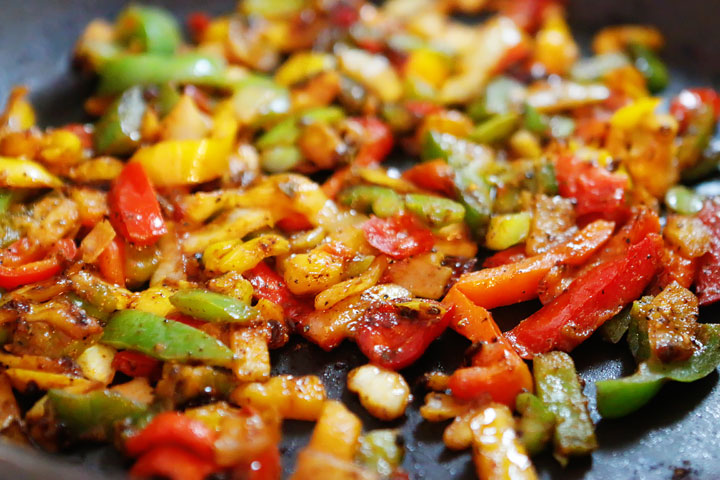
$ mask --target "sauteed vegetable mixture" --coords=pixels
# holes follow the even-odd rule
[[[315,422],[312,439],[285,473],[293,479],[404,479],[402,446],[395,429],[364,431],[360,419],[338,400],[328,398],[319,376],[272,375],[270,352],[299,335],[325,350],[353,341],[369,361],[349,374],[346,385],[370,414],[386,421],[402,417],[412,398],[403,373],[449,327],[472,342],[462,369],[428,372],[422,416],[429,422],[449,421],[442,438],[450,450],[471,450],[479,479],[536,479],[530,456],[550,448],[561,465],[595,450],[597,443],[582,384],[569,353],[594,333],[613,343],[626,341],[638,364],[634,375],[597,381],[597,407],[603,418],[622,417],[642,407],[668,382],[691,382],[710,374],[720,362],[720,325],[698,322],[699,307],[720,300],[720,198],[703,198],[682,184],[717,172],[718,156],[709,146],[720,112],[720,95],[710,88],[685,89],[666,106],[656,96],[669,81],[659,54],[664,38],[654,28],[630,25],[606,28],[594,37],[592,55],[582,58],[565,20],[563,2],[548,0],[391,0],[379,6],[356,0],[242,0],[236,11],[214,19],[198,12],[187,19],[189,42],[172,14],[151,6],[131,5],[112,22],[93,20],[79,39],[74,54],[79,67],[99,82],[84,107],[95,122],[39,129],[24,87],[14,89],[0,118],[0,394],[2,435],[56,452],[84,442],[110,442],[127,456],[131,475],[137,478],[266,480],[282,478],[279,444],[283,419]],[[492,309],[537,298],[542,307],[504,333],[493,320]],[[390,154],[409,159],[402,170],[382,165]],[[460,23],[452,13],[484,13],[483,21]]]

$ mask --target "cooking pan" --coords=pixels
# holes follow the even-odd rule
[[[535,458],[541,478],[582,479],[720,479],[720,388],[717,371],[693,384],[668,384],[652,402],[638,412],[620,420],[601,420],[594,406],[594,380],[629,374],[635,368],[624,341],[613,346],[593,337],[572,354],[586,384],[593,418],[596,422],[600,448],[588,459],[574,459],[564,470],[547,454]],[[5,98],[13,84],[29,85],[42,125],[56,125],[85,119],[80,106],[93,87],[91,79],[83,78],[71,70],[70,53],[75,40],[89,21],[97,17],[113,18],[126,2],[119,0],[0,0],[0,98]],[[394,426],[402,431],[406,447],[405,467],[413,479],[475,479],[469,453],[453,453],[444,448],[441,438],[444,425],[424,422],[417,411],[425,392],[418,381],[422,373],[436,368],[453,371],[469,342],[450,331],[432,345],[418,363],[403,372],[413,388],[415,403],[404,419],[387,424],[370,417],[344,388],[346,372],[366,361],[353,344],[345,344],[329,354],[298,339],[272,354],[275,373],[319,374],[332,398],[340,398],[362,418],[366,429]],[[666,92],[669,96],[687,85],[720,85],[720,55],[715,54],[720,43],[720,0],[571,0],[569,9],[573,31],[586,44],[595,29],[614,23],[644,23],[656,25],[667,35],[667,46],[663,55],[672,68],[674,82]],[[79,480],[123,478],[127,462],[108,447],[85,447],[61,456],[17,448],[0,442],[0,479],[16,480],[35,479]],[[289,421],[285,424],[282,448],[285,471],[290,472],[299,449],[307,443],[312,427],[310,423]],[[214,14],[233,10],[234,0],[167,0],[149,1],[171,9],[181,18],[197,8]],[[538,306],[534,303],[498,309],[495,317],[505,330]],[[716,322],[720,308],[701,310],[701,321]],[[720,193],[720,182],[709,181],[698,186],[706,192]]]

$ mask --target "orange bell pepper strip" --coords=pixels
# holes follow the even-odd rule
[[[130,472],[131,478],[166,478],[170,480],[204,480],[211,474],[220,470],[214,461],[202,458],[184,449],[175,446],[167,445],[165,446],[158,446],[146,453],[135,463]]]
[[[501,331],[494,321],[490,312],[484,308],[475,304],[462,292],[454,286],[448,292],[442,302],[448,308],[449,326],[451,328],[474,343],[485,341],[488,342],[501,336]]]
[[[124,243],[117,235],[113,240],[101,253],[98,257],[96,263],[103,277],[109,282],[124,287],[125,285],[125,252]]]
[[[524,390],[533,391],[533,381],[528,367],[503,336],[489,311],[475,304],[459,290],[452,287],[442,302],[448,308],[449,326],[476,344],[480,345],[480,349],[473,359],[471,367],[459,369],[450,376],[449,385],[453,395],[460,399],[469,400],[488,393],[493,400],[510,406],[514,405],[515,397]]]
[[[495,343],[482,343],[480,351],[473,357],[472,366],[459,369],[452,374],[448,381],[448,386],[454,397],[463,400],[472,400],[484,394],[489,394],[493,401],[513,407],[518,394],[524,391],[533,391],[533,380],[528,366],[503,337],[499,337]]]
[[[586,339],[606,321],[618,313],[625,306],[640,296],[654,277],[661,265],[663,250],[662,238],[657,234],[652,233],[640,242],[629,247],[625,256],[599,265],[575,280],[564,293],[519,324],[505,335],[521,356],[527,358],[554,350],[570,351]]]
[[[522,243],[498,252],[487,258],[483,262],[482,266],[485,268],[490,268],[513,263],[527,258],[526,251],[526,247],[524,243]]]
[[[130,456],[137,456],[162,446],[173,446],[192,453],[201,459],[212,460],[214,456],[214,442],[216,438],[216,433],[200,421],[189,417],[179,412],[164,412],[153,418],[151,422],[137,434],[126,440],[125,449]]]
[[[434,161],[424,162],[414,166],[403,173],[403,178],[424,189],[440,193],[450,197],[455,196],[454,169],[443,160],[432,160]]]
[[[574,235],[572,239],[543,253],[514,263],[467,273],[460,278],[455,286],[474,302],[487,309],[522,302],[538,297],[538,286],[540,281],[555,264],[579,265],[583,263],[609,239],[613,231],[614,223],[602,220],[598,220],[590,224]]]

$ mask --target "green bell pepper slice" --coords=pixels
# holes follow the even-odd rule
[[[403,198],[390,188],[371,185],[361,185],[349,188],[341,192],[338,198],[341,203],[353,209],[364,212],[372,211],[377,217],[386,218],[392,216],[403,210]]]
[[[149,6],[133,5],[124,10],[118,17],[116,24],[116,32],[119,42],[134,51],[166,55],[173,55],[182,41],[179,25],[173,15],[163,8]]]
[[[340,107],[332,105],[332,106],[321,107],[313,108],[306,110],[299,115],[299,122],[304,125],[315,123],[319,123],[334,124],[345,118],[345,112]]]
[[[295,144],[300,135],[300,130],[294,118],[287,118],[276,124],[260,136],[256,142],[256,147],[261,150],[267,149],[278,146],[290,146]]]
[[[275,122],[284,115],[288,114],[290,110],[290,94],[288,89],[276,83],[270,78],[260,75],[250,75],[235,85],[235,91],[232,100],[237,117],[242,123],[257,127],[261,127]]]
[[[603,380],[596,382],[596,396],[598,412],[605,418],[616,418],[624,416],[635,411],[652,399],[662,386],[665,378],[649,371],[647,365],[643,363],[635,374],[624,378]]]
[[[493,197],[494,187],[482,176],[477,172],[473,165],[456,170],[455,181],[457,188],[457,199],[465,208],[465,222],[469,226],[472,233],[476,238],[484,238],[490,219],[492,211]]]
[[[75,437],[85,439],[104,440],[112,438],[114,424],[127,418],[140,416],[147,410],[145,406],[135,402],[120,394],[107,390],[97,390],[81,394],[56,389],[48,391],[47,395],[49,404],[56,419]]]
[[[606,322],[599,328],[603,339],[611,343],[615,344],[619,342],[628,330],[632,319],[631,314],[631,308],[627,307],[622,310],[622,311]]]
[[[106,311],[101,310],[101,309],[74,293],[67,294],[67,298],[72,304],[81,309],[88,315],[99,320],[103,322],[109,318],[110,314]]]
[[[462,204],[446,198],[421,194],[407,194],[405,197],[405,205],[406,209],[413,213],[426,223],[433,228],[437,228],[452,224],[458,223],[463,221],[465,216],[465,209]]]
[[[642,73],[646,80],[647,86],[651,93],[657,93],[665,89],[669,82],[669,73],[667,68],[657,54],[650,49],[640,44],[631,44],[628,49],[635,61],[636,68]]]
[[[212,322],[229,322],[246,324],[257,318],[257,311],[249,305],[242,301],[229,296],[205,290],[197,289],[192,289],[188,290],[181,290],[170,297],[170,302],[184,314],[196,318]]]
[[[125,91],[110,107],[97,123],[94,131],[93,138],[96,151],[101,154],[116,155],[129,155],[139,147],[141,140],[141,135],[140,131],[143,117],[147,109],[147,105],[143,95],[143,89],[139,86],[134,86]]]
[[[282,173],[290,170],[300,163],[304,158],[300,149],[293,145],[279,145],[266,149],[261,152],[260,161],[262,169],[270,173]]]
[[[685,215],[692,215],[702,210],[703,204],[703,198],[687,187],[679,185],[669,189],[666,193],[665,198],[665,202],[666,206],[675,212]]]
[[[12,202],[12,191],[5,189],[0,189],[0,215],[4,214],[10,206]]]
[[[534,455],[542,451],[552,438],[556,421],[555,415],[542,400],[530,393],[521,393],[516,398],[516,409],[521,416],[518,422],[518,427],[521,440],[530,455]]]
[[[197,361],[212,365],[223,366],[229,366],[233,359],[233,352],[218,340],[196,328],[149,313],[135,310],[122,310],[112,316],[105,327],[101,342],[119,349],[135,350],[160,360],[182,362]]]
[[[656,358],[652,358],[640,364],[635,374],[624,378],[603,380],[596,382],[598,410],[603,417],[610,418],[618,418],[636,411],[652,399],[665,381],[670,380],[687,383],[695,381],[705,377],[715,370],[720,363],[720,324],[702,324],[698,326],[697,339],[702,346],[694,352],[690,358],[684,361],[667,363],[663,363]]]
[[[170,56],[148,53],[132,55],[123,55],[108,61],[99,69],[100,83],[98,89],[98,94],[105,95],[118,93],[136,85],[154,85],[174,82],[213,86],[226,86],[225,72],[226,68],[225,61],[217,57],[191,53]]]
[[[494,144],[499,143],[507,139],[518,127],[520,121],[520,117],[517,113],[511,112],[500,114],[495,115],[477,126],[472,130],[469,136],[471,140],[481,144]]]
[[[557,422],[554,435],[554,456],[561,464],[566,465],[569,456],[587,455],[596,449],[598,445],[594,430],[594,426],[587,407],[587,399],[582,392],[582,385],[577,374],[573,360],[566,352],[555,351],[549,353],[535,356],[533,360],[533,369],[538,397],[546,404],[548,408],[556,417]]]

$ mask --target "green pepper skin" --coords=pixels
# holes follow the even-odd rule
[[[456,223],[462,222],[465,216],[465,208],[461,204],[446,198],[420,194],[407,194],[405,197],[405,205],[407,209],[433,228],[437,228]]]
[[[0,189],[0,215],[5,213],[11,204],[12,202],[12,191],[5,189]]]
[[[472,234],[477,238],[484,238],[485,236],[492,212],[494,187],[481,176],[472,165],[456,171],[455,182],[457,189],[457,199],[465,208],[465,221],[470,228]]]
[[[270,173],[282,173],[290,170],[300,163],[304,159],[300,149],[293,145],[278,145],[266,149],[261,152],[260,161],[262,169]]]
[[[597,400],[597,407],[600,414],[605,418],[618,418],[634,412],[651,400],[660,389],[664,382],[662,377],[648,371],[644,363],[634,375],[618,379],[609,379],[596,382]]]
[[[360,185],[345,190],[340,194],[339,199],[340,203],[358,211],[367,212],[371,210],[377,217],[386,218],[392,216],[403,210],[403,198],[392,189],[385,187],[364,185]]]
[[[566,465],[569,456],[588,455],[598,446],[593,423],[590,417],[587,405],[587,400],[582,391],[582,386],[578,377],[572,358],[565,352],[555,351],[545,354],[535,356],[533,360],[533,369],[538,397],[545,403],[550,411],[555,414],[557,421],[554,437],[554,454],[560,463]]]
[[[603,417],[610,418],[618,418],[633,412],[643,406],[655,395],[666,380],[672,380],[682,382],[692,382],[705,377],[715,370],[720,363],[720,324],[701,324],[698,328],[697,339],[702,346],[688,359],[684,361],[664,364],[655,358],[651,358],[645,362],[640,363],[637,372],[630,376],[618,379],[609,379],[596,382],[598,410]]]
[[[518,424],[518,428],[521,434],[520,438],[524,445],[530,455],[534,455],[542,451],[552,438],[555,426],[556,420],[554,413],[536,396],[530,393],[521,393],[516,398],[516,409],[521,415]]]
[[[145,312],[133,310],[122,310],[112,316],[105,327],[101,342],[119,349],[126,349],[138,351],[160,360],[184,362],[197,361],[212,365],[223,366],[229,366],[233,359],[232,351],[216,339],[202,331],[179,322],[170,320]]]
[[[665,65],[655,52],[640,44],[633,44],[629,46],[630,54],[634,57],[636,68],[642,73],[646,80],[648,88],[651,93],[657,93],[665,89],[669,82],[669,73]]]
[[[111,437],[114,424],[126,418],[140,416],[146,411],[146,407],[110,390],[97,390],[87,393],[78,394],[62,390],[49,390],[47,394],[49,403],[56,418],[75,437],[84,439],[105,440]]]
[[[109,318],[110,314],[107,312],[100,309],[91,303],[75,294],[76,293],[69,293],[67,296],[68,299],[72,304],[81,309],[88,315],[97,319],[103,322]]]
[[[212,322],[227,322],[247,324],[256,318],[257,314],[255,309],[243,302],[232,297],[205,290],[197,289],[179,291],[170,297],[170,302],[184,314],[196,318]]]
[[[95,149],[99,154],[118,155],[129,155],[139,147],[141,139],[140,129],[147,106],[143,96],[142,87],[136,86],[128,89],[114,102],[96,124],[93,136]]]
[[[632,319],[631,314],[631,308],[626,308],[606,322],[599,328],[603,339],[611,343],[615,344],[619,342],[628,330]]]
[[[499,143],[507,139],[517,128],[521,117],[517,113],[511,112],[507,113],[494,115],[494,116],[475,127],[470,134],[470,139],[481,144],[492,144]]]
[[[161,8],[149,6],[134,5],[124,10],[118,17],[116,29],[119,41],[123,44],[135,48],[139,47],[140,51],[148,53],[167,55],[174,54],[182,40],[178,23],[171,13]]]
[[[321,123],[334,124],[344,119],[345,117],[345,113],[339,106],[327,106],[325,107],[318,107],[309,109],[301,113],[299,117],[299,122],[304,125],[308,125],[314,123]]]
[[[524,115],[523,124],[524,128],[534,133],[542,135],[547,132],[548,128],[547,119],[535,108],[529,104],[525,104],[524,109]]]
[[[383,478],[387,478],[401,465],[404,454],[403,448],[397,442],[397,433],[392,430],[373,430],[360,437],[359,446],[356,456],[356,461],[360,464],[369,469],[376,472]]]
[[[173,56],[168,56],[146,53],[147,54],[126,55],[111,59],[99,69],[100,83],[97,92],[102,95],[116,94],[136,85],[152,85],[163,84],[171,82],[188,83],[199,85],[222,86],[224,82],[225,62],[219,58],[192,53]]]
[[[288,118],[278,123],[261,135],[256,142],[257,148],[261,150],[279,146],[290,146],[294,145],[300,135],[300,130],[294,118]]]

